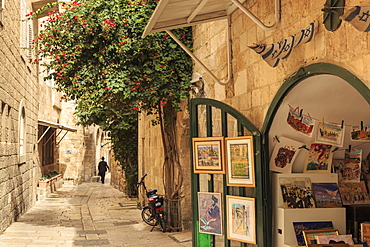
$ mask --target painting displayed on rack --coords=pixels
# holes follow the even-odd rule
[[[304,171],[304,172],[313,173],[330,173],[331,171],[331,164],[333,155],[332,150],[332,145],[323,144],[319,143],[312,143],[309,148],[309,152],[307,156],[306,167]]]
[[[360,224],[361,236],[361,241],[367,243],[369,246],[370,244],[370,222],[364,222]]]
[[[312,134],[314,125],[314,121],[310,116],[309,114],[302,114],[302,109],[300,112],[299,107],[293,108],[293,107],[289,105],[289,111],[287,119],[287,123],[294,129],[299,132],[312,138]]]
[[[222,235],[222,228],[223,230],[222,223],[222,195],[221,193],[199,192],[198,191],[199,221],[199,232],[204,233],[218,235]]]
[[[293,226],[295,233],[297,241],[298,246],[306,246],[303,234],[303,231],[312,230],[320,230],[333,229],[333,223],[330,221],[322,221],[318,222],[293,222]]]
[[[279,177],[279,183],[281,188],[283,199],[284,204],[284,208],[316,208],[315,204],[310,178],[306,177]]]
[[[351,129],[351,140],[356,141],[369,141],[370,139],[370,125],[363,126],[363,125],[361,126],[352,126]]]
[[[319,208],[329,208],[342,207],[342,203],[340,195],[339,188],[337,183],[312,183],[312,187],[315,199],[316,207]]]
[[[339,235],[339,233],[337,229],[329,229],[325,230],[309,230],[303,231],[304,238],[305,240],[306,246],[308,246],[311,244],[317,244],[316,236],[334,235]]]
[[[319,122],[317,127],[316,142],[325,144],[334,145],[339,147],[343,147],[344,135],[344,128],[345,127],[340,124],[329,123],[325,123]]]
[[[347,235],[331,235],[319,236],[321,235],[315,236],[315,240],[316,239],[318,244],[330,244],[339,243],[343,243],[351,245],[355,244],[354,243],[352,237],[353,236],[349,234]]]
[[[225,138],[226,145],[227,159],[227,186],[247,186],[252,187],[255,185],[254,164],[253,138],[252,136],[244,136],[242,137],[235,137]]]
[[[341,181],[346,182],[360,182],[361,174],[362,149],[355,149],[351,148],[350,150],[346,149],[345,152],[345,157],[343,171],[342,177]]]
[[[300,150],[299,147],[300,147],[304,144],[303,143],[284,137],[279,137],[279,141],[276,144],[270,159],[270,170],[273,171],[283,173],[291,173],[292,170],[292,166],[297,155]]]
[[[361,182],[353,183],[355,182],[346,183],[340,182],[339,185],[340,193],[342,200],[343,205],[364,204],[370,204],[370,201],[364,181],[359,181]]]
[[[193,155],[194,173],[209,173],[213,174],[220,173],[225,173],[224,168],[223,154],[224,146],[224,137],[208,137],[204,138],[192,138],[193,150]]]
[[[232,196],[226,195],[227,204],[227,239],[247,243],[256,244],[256,229],[255,206],[255,198]]]

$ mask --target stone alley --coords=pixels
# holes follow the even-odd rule
[[[110,186],[108,176],[106,184],[96,183],[84,183],[80,185],[66,186],[51,194],[43,200],[39,201],[25,214],[8,228],[0,236],[0,246],[13,246],[22,247],[45,246],[51,247],[62,246],[165,246],[191,246],[191,232],[171,232],[165,233],[161,232],[159,227],[155,227],[152,232],[149,231],[153,228],[144,223],[141,219],[140,210],[138,210],[135,199],[127,198],[124,193],[117,190]]]

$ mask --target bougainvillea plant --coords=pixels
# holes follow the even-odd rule
[[[76,101],[76,114],[83,125],[97,124],[110,131],[114,142],[116,156],[119,148],[124,149],[133,146],[128,140],[138,141],[132,136],[133,125],[137,125],[137,112],[142,111],[148,114],[170,111],[179,110],[179,104],[189,96],[189,86],[191,77],[192,63],[190,58],[165,32],[150,34],[144,40],[141,36],[150,17],[157,4],[157,0],[81,0],[67,3],[59,2],[60,12],[49,12],[48,18],[40,23],[40,31],[38,37],[33,43],[38,58],[30,61],[45,66],[49,74],[47,78],[55,81],[56,89],[64,93],[63,99]],[[191,28],[184,28],[173,31],[182,42],[190,48],[192,44]],[[33,18],[56,4],[51,3],[46,5],[35,13],[30,13],[28,18]],[[125,131],[123,137],[119,130]],[[127,140],[121,141],[126,134]]]

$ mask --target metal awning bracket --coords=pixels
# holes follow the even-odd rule
[[[59,145],[59,144],[64,138],[68,132],[69,131],[66,131],[59,141],[55,144],[58,145]],[[59,131],[59,133],[60,133],[60,132]]]
[[[46,134],[51,127],[49,126],[44,132],[40,138],[38,139],[37,143],[39,143]]]

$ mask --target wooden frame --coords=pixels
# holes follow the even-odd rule
[[[222,209],[223,202],[221,193],[202,192],[198,192],[198,202],[199,232],[208,234],[221,235],[223,234]]]
[[[226,163],[227,165],[227,186],[236,186],[255,187],[255,168],[254,159],[253,136],[244,136],[242,137],[235,137],[225,138],[225,142],[227,157]]]
[[[339,233],[338,229],[329,229],[325,230],[309,230],[303,231],[303,235],[305,240],[306,246],[308,246],[311,244],[315,244],[317,243],[315,237],[315,236],[332,235],[339,235]]]
[[[225,172],[224,165],[224,137],[208,137],[204,138],[192,138],[193,157],[193,161],[194,173],[222,174],[226,173]]]
[[[243,197],[234,196],[226,195],[227,204],[227,239],[247,243],[256,244],[256,217],[255,202],[255,198]]]

